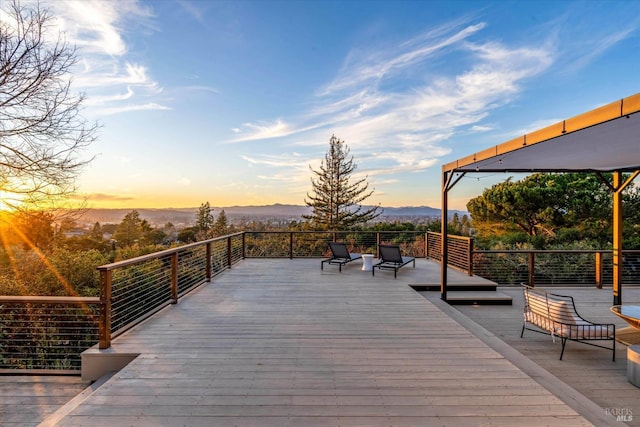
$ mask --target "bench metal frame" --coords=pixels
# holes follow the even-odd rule
[[[521,335],[523,339],[525,330],[547,334],[561,339],[562,347],[559,360],[562,360],[567,341],[573,341],[613,351],[611,360],[615,361],[616,332],[615,324],[590,322],[582,317],[576,310],[574,299],[570,296],[551,293],[523,285],[524,295],[524,320]],[[612,347],[597,344],[590,341],[612,341]],[[538,321],[532,323],[532,318]]]

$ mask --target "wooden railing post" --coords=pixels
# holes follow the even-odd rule
[[[380,252],[379,248],[381,243],[381,236],[380,232],[377,232],[376,235],[376,258],[380,258]]]
[[[100,287],[99,328],[99,349],[106,349],[110,347],[111,339],[111,314],[112,280],[112,274],[111,270],[100,270]]]
[[[230,235],[227,239],[227,264],[228,268],[231,268],[232,264],[232,242],[231,237]]]
[[[469,238],[468,243],[469,241],[468,248],[468,274],[469,276],[473,276],[474,274],[473,259],[474,239],[473,238]]]
[[[528,282],[529,286],[534,287],[535,287],[535,256],[534,252],[529,252],[528,255]]]
[[[429,259],[429,251],[428,236],[428,232],[425,232],[424,240],[425,242],[425,246],[424,251],[425,255],[425,259]]]
[[[603,253],[599,251],[595,253],[595,276],[596,286],[598,289],[602,289],[603,285],[602,277],[603,265],[602,261],[603,257]]]
[[[210,283],[212,275],[211,254],[211,242],[206,243],[206,254],[205,269],[206,281]]]
[[[245,259],[246,257],[246,232],[243,232],[242,235],[242,259]]]
[[[292,259],[293,259],[293,248],[294,234],[295,233],[291,232],[289,234],[289,258]]]
[[[170,282],[171,290],[171,294],[172,304],[176,304],[178,301],[178,252],[174,252],[176,253],[171,254],[171,284]]]

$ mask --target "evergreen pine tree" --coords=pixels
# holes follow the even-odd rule
[[[228,222],[226,214],[224,210],[221,210],[213,226],[213,231],[214,235],[219,236],[226,234],[228,229]]]
[[[209,202],[204,202],[200,207],[197,214],[195,227],[197,231],[196,235],[197,235],[198,240],[204,240],[213,237],[212,229],[214,224],[214,217]]]
[[[330,147],[318,171],[310,168],[316,178],[311,178],[313,195],[307,194],[306,205],[312,208],[312,214],[302,216],[319,229],[336,230],[347,229],[355,225],[367,222],[379,216],[382,212],[380,207],[363,208],[361,203],[373,194],[373,190],[368,189],[367,177],[351,182],[351,176],[357,167],[345,142],[334,136],[330,140]]]

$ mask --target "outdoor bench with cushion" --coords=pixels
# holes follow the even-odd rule
[[[529,330],[544,333],[551,335],[555,343],[555,337],[561,338],[562,347],[560,359],[561,361],[567,341],[574,341],[610,350],[613,354],[613,361],[615,361],[615,351],[616,335],[615,324],[601,324],[590,322],[579,315],[575,307],[573,297],[551,293],[524,285],[524,321],[521,334],[522,339],[525,330]],[[612,341],[612,347],[596,344],[591,341]]]

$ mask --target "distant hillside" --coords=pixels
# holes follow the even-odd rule
[[[121,222],[124,217],[133,210],[139,211],[140,217],[154,224],[165,224],[170,221],[175,225],[189,225],[195,223],[198,207],[193,208],[139,209],[132,208],[128,209],[88,209],[78,221],[88,224],[99,222],[103,224]],[[267,218],[298,219],[303,215],[311,212],[309,207],[298,205],[274,204],[273,205],[249,206],[212,207],[214,216],[217,216],[223,209],[229,220],[246,219],[262,219]],[[390,218],[397,217],[401,218],[424,217],[439,218],[442,210],[425,206],[409,207],[390,207],[384,208],[384,212],[381,218]],[[449,217],[456,213],[463,216],[468,212],[450,210]]]

